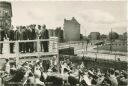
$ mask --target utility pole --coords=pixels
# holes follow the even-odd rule
[[[110,50],[112,54],[112,29],[111,27],[110,39]]]
[[[84,39],[83,40],[83,58],[84,56],[85,50]],[[86,45],[86,55],[87,53],[87,43]],[[86,36],[86,28],[85,30],[85,38]]]

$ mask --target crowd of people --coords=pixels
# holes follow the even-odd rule
[[[9,41],[22,40],[35,40],[39,38],[40,39],[48,39],[49,37],[49,33],[46,27],[46,25],[39,25],[31,24],[33,25],[23,26],[17,26],[15,29],[13,26],[9,29],[7,30],[1,27],[0,28],[0,41],[4,41],[4,39],[9,39]],[[19,45],[20,49],[18,50],[23,53],[28,52],[32,52],[36,51],[36,43],[32,42],[26,42],[28,43],[21,42]],[[44,47],[44,52],[47,52],[48,50],[48,42],[44,41],[46,42],[41,42],[41,50],[42,52]],[[10,53],[13,53],[14,51],[14,43],[10,43]],[[4,44],[0,43],[0,53],[2,53],[3,49],[3,45]]]
[[[107,68],[109,69],[105,72],[104,72],[99,68],[87,68],[82,61],[80,65],[72,62],[70,59],[67,58],[60,61],[58,65],[56,62],[56,60],[43,60],[39,59],[36,61],[31,62],[27,61],[22,63],[23,64],[18,64],[14,61],[12,62],[8,59],[6,59],[6,63],[3,66],[1,71],[0,72],[0,86],[2,86],[4,83],[4,86],[8,86],[8,84],[22,84],[28,86],[34,86],[35,84],[39,86],[127,86],[128,84],[128,82],[127,71],[123,70],[117,70],[113,68]],[[4,41],[5,39],[9,39],[9,41],[22,40],[35,40],[39,38],[40,39],[48,39],[49,37],[49,35],[48,30],[47,30],[45,25],[36,25],[32,24],[34,25],[24,26],[17,26],[15,30],[13,26],[8,30],[4,30],[4,29],[0,27],[0,41]],[[28,52],[33,53],[31,52],[37,51],[36,44],[35,42],[23,42],[19,43],[19,52],[24,53]],[[46,41],[42,41],[41,43],[40,41],[41,51],[48,52],[48,42]],[[14,47],[15,43],[11,43],[9,44],[10,48],[10,53],[14,53]],[[2,53],[3,47],[3,43],[0,43],[0,53]]]
[[[26,86],[34,86],[35,84],[41,86],[127,86],[128,84],[128,82],[127,71],[121,70],[116,70],[113,68],[107,68],[109,69],[105,72],[104,72],[99,68],[95,69],[93,68],[89,68],[85,67],[84,62],[80,62],[82,63],[79,65],[72,62],[68,59],[63,59],[65,60],[58,62],[61,64],[56,64],[56,60],[39,60],[32,62],[25,62],[20,65],[16,65],[15,62],[13,62],[11,63],[7,58],[5,65],[4,67],[3,65],[3,73],[1,73],[0,79],[1,79],[5,86],[9,86],[7,84],[11,83],[12,85],[12,82],[19,83],[19,82]],[[0,83],[0,86],[2,86],[2,83]],[[26,84],[28,85],[25,85]]]

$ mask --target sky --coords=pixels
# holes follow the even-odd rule
[[[54,29],[59,26],[63,28],[64,21],[65,17],[66,19],[70,19],[73,17],[75,17],[77,21],[81,24],[81,33],[85,35],[87,35],[91,32],[97,32],[97,31],[103,34],[108,34],[111,30],[119,33],[120,34],[126,31],[126,25],[127,27],[126,20],[126,7],[127,9],[126,2],[124,1],[13,1],[12,4],[12,13],[13,11],[12,23],[14,26],[17,25],[21,25],[38,24],[42,24],[40,25],[46,24],[47,28],[50,29]]]

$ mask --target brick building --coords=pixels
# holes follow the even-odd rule
[[[5,29],[9,29],[11,27],[11,23],[12,11],[12,7],[10,2],[0,1],[0,28]]]
[[[77,20],[73,17],[71,20],[68,20],[64,19],[64,28],[63,26],[64,32],[64,40],[67,41],[79,41],[80,39],[80,25]]]

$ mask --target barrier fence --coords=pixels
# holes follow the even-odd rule
[[[0,58],[15,58],[16,56],[16,60],[19,61],[19,58],[22,57],[27,57],[25,58],[33,56],[38,57],[50,55],[58,55],[58,38],[56,37],[51,37],[48,39],[44,39],[28,40],[24,40],[10,41],[7,39],[3,40],[5,41],[0,41]]]

